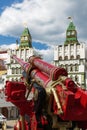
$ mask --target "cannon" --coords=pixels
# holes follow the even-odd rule
[[[77,130],[86,130],[87,128],[87,91],[82,89],[82,88],[71,79],[68,76],[68,75],[67,71],[63,68],[57,67],[46,62],[41,59],[40,57],[32,56],[29,58],[28,62],[26,62],[19,58],[12,54],[12,58],[18,62],[21,66],[23,70],[22,76],[23,74],[22,82],[17,82],[7,81],[6,84],[5,92],[6,96],[6,100],[11,102],[18,107],[18,108],[20,112],[21,118],[18,122],[19,123],[15,125],[14,130]],[[29,97],[32,92],[32,98]]]

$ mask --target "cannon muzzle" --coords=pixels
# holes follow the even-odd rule
[[[30,65],[29,63],[24,61],[16,56],[17,55],[12,55],[11,58],[12,58],[21,65],[22,69],[26,71],[26,73]]]

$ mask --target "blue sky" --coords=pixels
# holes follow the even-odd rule
[[[17,3],[18,1],[18,3],[23,1],[21,0],[4,0],[6,1],[0,0],[0,15],[3,13],[6,8],[11,6],[13,3]],[[15,43],[16,39],[16,37],[12,37],[7,35],[8,36],[2,36],[4,35],[0,34],[0,45],[4,44],[8,44]]]
[[[8,48],[13,45],[13,49],[15,44],[16,39],[19,39],[22,32],[25,26],[24,27],[25,22],[26,24],[29,29],[32,36],[33,43],[32,43],[34,48],[39,52],[44,55],[44,57],[47,61],[50,60],[50,61],[53,60],[53,49],[55,45],[64,44],[66,32],[67,27],[69,23],[68,16],[71,16],[76,27],[78,35],[78,41],[87,43],[87,21],[86,23],[87,15],[87,4],[86,0],[72,0],[74,1],[66,0],[61,0],[60,2],[57,0],[4,0],[0,0],[0,47]]]
[[[24,1],[22,0],[5,0],[5,2],[2,1],[4,0],[0,0],[0,14],[2,14],[7,7],[11,7],[13,3],[14,4],[21,3]],[[8,35],[6,36],[0,35],[0,45],[6,44],[8,44],[6,45],[11,44],[16,42],[16,40],[17,38],[20,44],[20,35],[19,37],[9,36]],[[42,45],[40,42],[37,42],[33,41],[32,45],[37,49],[42,49],[42,48],[46,49],[49,47],[47,45],[43,43]]]

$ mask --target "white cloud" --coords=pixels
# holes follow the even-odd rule
[[[71,7],[69,0],[61,0],[60,2],[57,0],[25,0],[21,3],[12,4],[12,6],[10,7],[5,8],[5,9],[1,15],[0,18],[0,34],[2,35],[17,36],[19,35],[20,37],[21,32],[23,29],[23,23],[26,22],[29,28],[32,35],[33,40],[35,41],[35,40],[47,43],[48,44],[53,42],[57,43],[61,41],[62,37],[63,38],[65,37],[63,35],[66,22],[65,23],[67,17],[66,13],[67,9]]]
[[[12,49],[13,50],[18,46],[14,43],[12,44],[7,45],[5,44],[1,45],[0,48],[3,50]]]
[[[52,62],[53,60],[53,54],[54,56],[53,49],[54,49],[53,46],[49,47],[48,49],[44,50],[45,49],[40,50],[38,49],[34,49],[42,56],[43,60],[45,60],[47,62]]]

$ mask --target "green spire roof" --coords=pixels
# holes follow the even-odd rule
[[[30,33],[28,28],[26,27],[22,33],[22,37],[23,36],[29,35],[31,37]]]
[[[18,47],[23,48],[27,47],[32,48],[32,38],[28,28],[26,27],[22,33],[21,37],[20,38],[20,42],[21,40],[20,45],[20,46]]]
[[[74,26],[73,22],[70,22],[69,26],[68,26],[67,30],[75,30],[75,26]]]
[[[71,21],[70,21],[69,25],[66,31],[66,39],[64,44],[66,45],[69,44],[77,44],[78,43],[77,36],[77,31],[76,31],[74,23]]]

